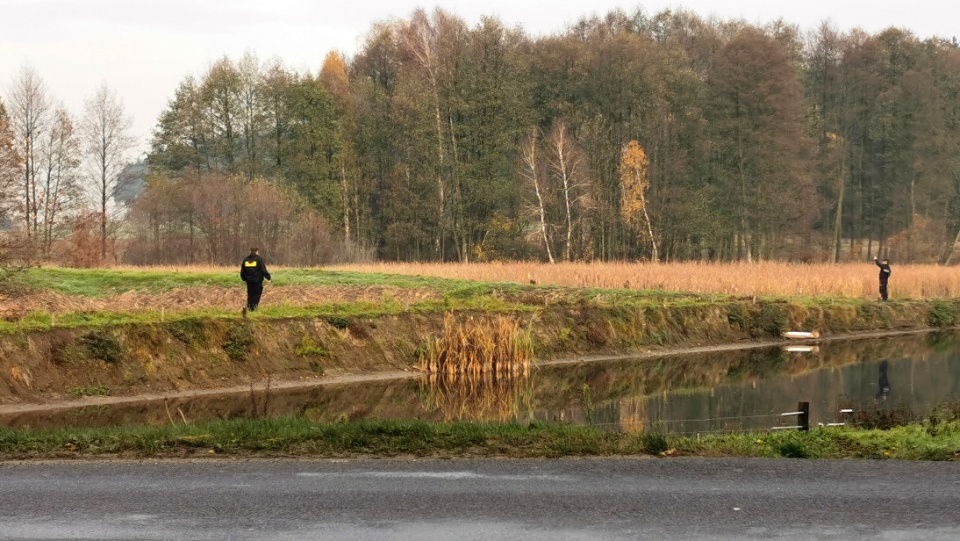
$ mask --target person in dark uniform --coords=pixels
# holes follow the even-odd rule
[[[255,311],[259,304],[263,290],[263,280],[271,281],[271,276],[266,267],[264,259],[260,256],[258,248],[252,247],[249,255],[241,262],[240,277],[247,285],[247,304],[244,310],[244,314],[248,311]]]
[[[891,269],[888,261],[886,258],[879,260],[874,256],[874,261],[880,269],[879,276],[879,290],[882,301],[888,301],[888,280],[891,273]]]

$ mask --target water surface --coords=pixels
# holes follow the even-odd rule
[[[849,421],[851,416],[839,412],[896,409],[923,415],[942,403],[960,400],[960,333],[931,333],[818,343],[811,351],[792,352],[779,347],[665,356],[652,359],[631,359],[540,365],[525,377],[489,378],[466,382],[452,382],[429,376],[399,380],[327,385],[293,390],[253,390],[248,392],[16,414],[0,415],[0,427],[68,427],[195,422],[204,420],[298,415],[318,421],[361,419],[486,420],[554,420],[631,431],[660,427],[672,433],[701,434],[795,425],[795,417],[780,414],[796,410],[799,402],[810,402],[811,424]]]

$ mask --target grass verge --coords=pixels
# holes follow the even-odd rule
[[[142,269],[81,269],[50,267],[30,268],[14,278],[20,286],[37,289],[47,289],[68,295],[92,297],[104,297],[131,291],[157,293],[184,288],[210,286],[242,288],[238,270],[216,268],[179,270],[146,268]],[[328,286],[389,286],[410,288],[429,287],[454,292],[460,289],[475,287],[476,282],[427,277],[351,272],[340,272],[317,269],[280,269],[273,272],[276,285]]]
[[[435,423],[419,421],[366,421],[319,424],[297,417],[271,419],[218,421],[205,424],[125,427],[102,429],[0,429],[0,459],[107,458],[175,458],[218,455],[250,457],[481,457],[548,458],[571,456],[679,456],[774,457],[832,459],[863,458],[921,460],[960,460],[960,421],[941,423],[933,430],[923,422],[888,430],[862,430],[850,428],[817,429],[809,432],[743,434],[697,438],[645,433],[615,433],[592,427],[552,423]]]

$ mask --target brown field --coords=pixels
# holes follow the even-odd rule
[[[238,312],[245,303],[246,295],[245,288],[240,284],[236,287],[195,287],[176,289],[161,293],[134,291],[103,298],[73,296],[51,291],[39,291],[9,302],[0,294],[0,318],[10,320],[22,318],[34,312],[43,312],[51,314],[104,311],[135,312],[145,310],[181,311],[214,308],[235,307]],[[343,303],[364,301],[377,302],[390,299],[407,305],[424,300],[439,298],[439,294],[432,290],[423,288],[415,289],[381,286],[267,286],[260,306],[306,306],[330,303]],[[225,271],[220,267],[216,272]]]
[[[403,263],[382,263],[323,267],[327,270],[412,275],[495,282],[601,288],[653,289],[679,292],[728,294],[738,296],[773,295],[829,296],[872,299],[878,297],[878,268],[871,262],[860,264],[727,263],[563,263],[551,265],[527,262],[498,262],[469,264]],[[235,306],[239,311],[246,295],[238,280],[237,287],[191,287],[160,293],[132,291],[106,298],[76,297],[50,291],[34,292],[15,301],[0,296],[0,319],[15,320],[34,312],[57,314],[72,312],[161,310],[175,311]],[[262,305],[285,305],[302,306],[333,302],[378,301],[389,298],[407,305],[418,301],[439,298],[440,293],[430,288],[411,289],[391,286],[268,286]],[[890,284],[890,298],[934,299],[960,298],[960,268],[929,265],[894,266]],[[195,272],[235,272],[233,267],[192,266],[168,268]],[[284,267],[273,268],[281,284]],[[116,267],[128,270],[143,270],[143,267]],[[166,267],[150,267],[160,271]]]
[[[524,262],[465,264],[386,263],[334,266],[332,270],[430,276],[471,280],[512,282],[581,287],[645,289],[657,289],[666,291],[727,294],[739,296],[769,295],[832,296],[855,298],[878,298],[878,267],[871,261],[860,264],[807,264],[774,262],[742,263],[574,263],[547,264]],[[894,265],[889,284],[890,298],[934,299],[960,297],[960,267],[947,267],[932,265]]]

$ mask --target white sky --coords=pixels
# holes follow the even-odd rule
[[[584,15],[601,14],[618,7],[630,13],[640,6],[650,15],[669,8],[683,7],[705,17],[738,18],[761,24],[780,18],[809,31],[826,19],[842,30],[858,27],[872,33],[891,26],[906,28],[921,38],[959,35],[960,0],[915,0],[909,3],[890,0],[657,0],[640,1],[585,0],[352,0],[334,2],[317,0],[0,0],[0,95],[6,96],[14,78],[24,64],[33,67],[45,81],[51,94],[79,118],[85,101],[103,81],[117,91],[133,121],[134,134],[144,150],[159,114],[186,75],[201,75],[213,61],[225,55],[237,60],[248,49],[264,60],[278,55],[292,70],[317,72],[329,50],[337,50],[349,57],[356,53],[374,22],[408,16],[417,6],[430,10],[439,6],[474,25],[482,15],[495,15],[509,26],[520,25],[532,36],[557,33]]]

